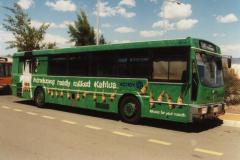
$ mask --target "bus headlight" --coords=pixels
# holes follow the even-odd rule
[[[206,114],[208,110],[208,108],[206,107],[201,107],[203,108],[198,108],[198,113],[201,114]]]

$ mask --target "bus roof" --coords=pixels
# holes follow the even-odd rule
[[[166,47],[189,47],[194,46],[192,47],[200,48],[199,43],[199,41],[203,41],[215,47],[216,47],[216,52],[220,54],[220,48],[214,44],[205,40],[204,40],[189,37],[185,39],[183,39],[165,40],[155,41],[135,42],[130,43],[112,44],[97,45],[81,46],[69,48],[54,49],[38,50],[33,50],[31,53],[36,56],[52,55],[59,54],[74,53],[93,52],[107,51],[116,50],[135,49],[157,48]],[[15,57],[24,56],[26,52],[16,52],[13,57]]]

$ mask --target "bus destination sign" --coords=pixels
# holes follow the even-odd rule
[[[216,46],[215,46],[212,44],[204,41],[200,41],[200,48],[206,50],[213,52],[216,52]]]

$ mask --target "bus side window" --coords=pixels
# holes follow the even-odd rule
[[[12,65],[9,63],[5,65],[6,71],[5,69],[6,73],[6,76],[11,76],[11,71]]]
[[[4,65],[0,63],[0,77],[3,77],[4,75]]]
[[[159,61],[157,60],[153,62],[153,79],[156,80],[168,80],[168,63],[167,61],[159,60]]]
[[[152,76],[153,80],[157,81],[170,82],[178,82],[183,83],[187,82],[188,78],[187,59],[187,52],[181,51],[180,49],[171,51],[171,52],[159,49],[160,50],[155,51],[154,55],[153,56],[153,72]]]

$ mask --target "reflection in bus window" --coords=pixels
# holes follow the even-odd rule
[[[223,86],[223,80],[222,67],[221,58],[219,57],[214,57],[209,55],[197,53],[196,55],[198,70],[200,81],[205,85],[210,87],[214,87]]]
[[[153,79],[159,81],[164,81],[177,82],[181,82],[183,83],[187,81],[187,54],[167,53],[163,54],[155,54],[153,61]]]

